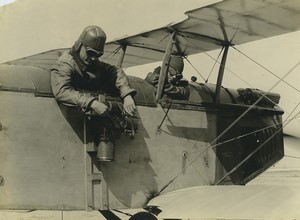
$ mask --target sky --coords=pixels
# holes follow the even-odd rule
[[[0,0],[0,6],[2,6],[10,4],[14,2],[16,0]]]
[[[183,12],[219,1],[207,0],[107,0],[88,0],[84,1],[78,0],[18,0],[7,5],[0,7],[0,63],[58,48],[71,47],[85,26],[94,24],[104,28],[109,41],[127,35],[131,35],[164,26],[172,22],[177,22],[187,18]],[[300,60],[300,31],[237,46],[241,51],[261,64],[277,76],[281,77],[291,70]],[[236,51],[230,50],[228,58],[227,66],[231,71],[225,71],[224,86],[232,88],[246,88],[250,86],[268,91],[279,79],[247,59]],[[300,108],[294,109],[300,101],[300,93],[283,83],[281,83],[271,91],[281,94],[280,106],[286,111],[284,118],[288,117],[289,113],[299,112]],[[215,61],[205,54],[200,54],[189,58],[194,67],[206,78],[211,70]],[[149,72],[153,70],[153,65],[145,65],[147,66],[125,69],[127,74],[143,77]],[[286,79],[293,87],[300,88],[300,66],[290,73]],[[300,120],[299,118],[288,125],[284,130],[288,133],[300,137]],[[185,63],[186,79],[195,74],[200,79],[199,75],[189,64]],[[209,82],[216,83],[216,69],[210,78]],[[211,51],[210,55],[216,58],[220,51]],[[237,74],[239,78],[235,76],[232,72]]]
[[[101,26],[107,34],[108,41],[126,35],[130,35],[138,33],[142,31],[149,30],[186,18],[183,13],[188,10],[194,9],[206,3],[217,2],[209,0],[175,0],[171,1],[167,0],[153,0],[149,1],[143,0],[111,0],[107,1],[103,0],[89,0],[85,1],[75,0],[17,0],[13,3],[0,8],[0,30],[1,36],[0,49],[7,48],[6,53],[0,54],[0,62],[5,61],[55,48],[66,47],[70,47],[78,37],[85,26],[93,24]]]

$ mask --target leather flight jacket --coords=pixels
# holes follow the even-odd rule
[[[90,106],[92,102],[98,98],[92,95],[97,91],[101,91],[112,96],[118,96],[122,98],[128,95],[134,96],[136,92],[129,84],[127,76],[122,69],[104,62],[98,61],[88,66],[83,66],[77,63],[69,51],[66,51],[57,61],[51,71],[51,82],[53,94],[58,101],[65,105],[69,106],[80,107],[85,112],[90,111]]]

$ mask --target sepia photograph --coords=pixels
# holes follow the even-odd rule
[[[295,220],[300,218],[300,0],[126,0],[0,0],[0,220],[36,219],[59,220],[217,220],[266,219]]]

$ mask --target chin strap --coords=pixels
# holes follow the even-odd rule
[[[82,73],[85,74],[87,70],[87,66],[80,58],[78,54],[82,46],[81,44],[78,49],[77,51],[74,45],[69,52],[69,53],[73,58],[76,63],[79,67]]]

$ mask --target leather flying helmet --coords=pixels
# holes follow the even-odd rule
[[[77,52],[82,44],[87,50],[95,51],[94,52],[98,54],[103,54],[104,47],[106,40],[106,36],[105,32],[99,27],[97,26],[87,26],[83,31],[76,42],[75,43],[75,48]]]

